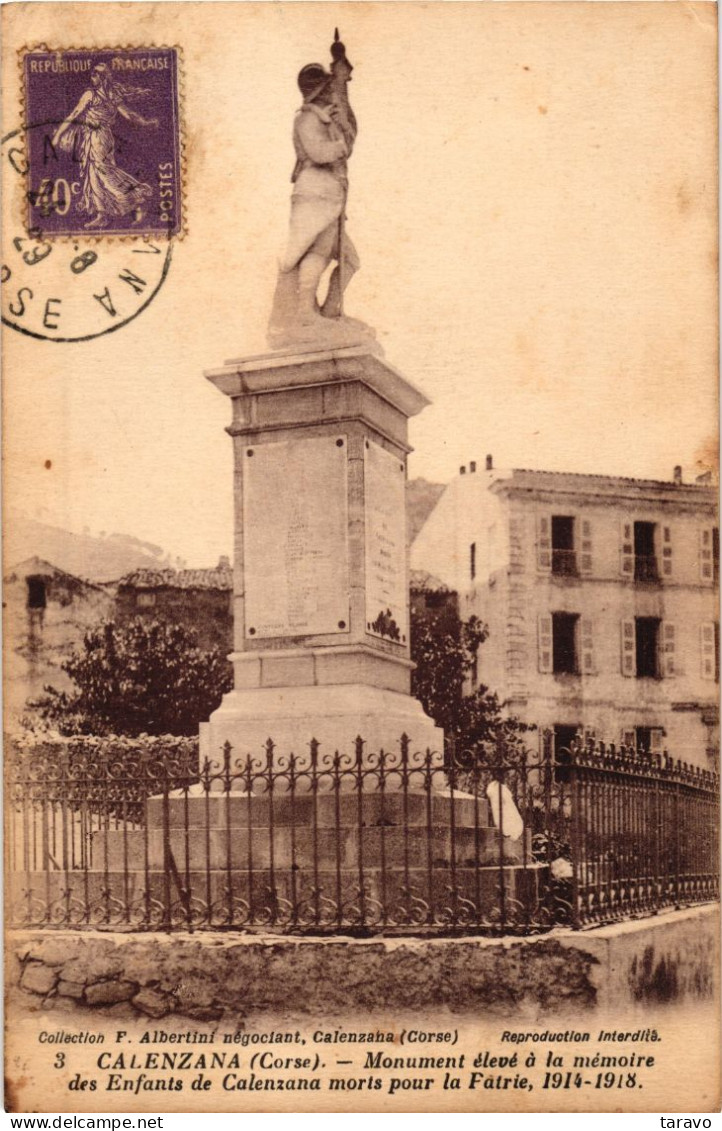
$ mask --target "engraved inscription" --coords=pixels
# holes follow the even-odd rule
[[[244,572],[246,637],[256,641],[264,638],[345,632],[349,619],[349,579],[347,521],[347,446],[345,437],[319,437],[260,445],[245,451],[243,471]]]
[[[408,646],[408,638],[405,503],[405,476],[403,466],[398,458],[377,444],[367,440],[364,451],[364,468],[366,535],[366,632],[384,638]]]

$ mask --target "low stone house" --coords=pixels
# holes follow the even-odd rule
[[[156,619],[179,625],[195,632],[199,646],[205,649],[217,646],[230,652],[232,648],[233,626],[233,574],[228,558],[222,557],[214,569],[140,569],[126,575],[117,583],[114,618],[120,625],[139,617],[148,620]]]
[[[62,662],[81,644],[86,631],[113,613],[113,596],[108,587],[90,582],[66,572],[38,556],[33,556],[10,568],[3,577],[4,677],[4,695],[6,724],[21,715],[27,700],[40,695],[47,684],[61,690],[69,690],[72,683],[61,667]]]

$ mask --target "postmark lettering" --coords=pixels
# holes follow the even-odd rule
[[[41,148],[33,141],[53,128],[52,122],[13,131],[2,140],[1,150],[4,250],[0,273],[2,284],[2,321],[25,335],[57,342],[83,341],[117,330],[135,318],[151,302],[168,273],[174,242],[167,232],[138,239],[106,239],[95,231],[69,239],[54,239],[44,226],[67,216],[73,189],[69,181],[67,190],[57,178],[52,188],[43,187],[44,199],[51,202],[40,222],[26,231],[21,219],[27,199],[26,176],[17,154]]]

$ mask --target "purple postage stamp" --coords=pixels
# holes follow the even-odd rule
[[[182,231],[182,146],[179,95],[179,49],[174,47],[121,47],[96,49],[28,49],[22,53],[27,147],[27,229],[41,231],[44,236],[174,236]]]

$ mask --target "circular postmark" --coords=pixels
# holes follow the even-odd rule
[[[49,176],[41,189],[32,186],[28,156],[30,151],[29,136],[36,132],[51,138],[58,121],[33,124],[9,132],[1,141],[3,209],[3,257],[1,269],[3,323],[30,337],[56,342],[86,341],[118,330],[137,317],[152,302],[166,278],[171,263],[173,242],[169,234],[160,233],[131,235],[121,239],[105,239],[100,231],[57,238],[43,227],[43,214],[50,218],[68,208],[78,185],[69,177]],[[34,226],[28,227],[28,200],[33,193]],[[38,208],[38,191],[44,194]]]

